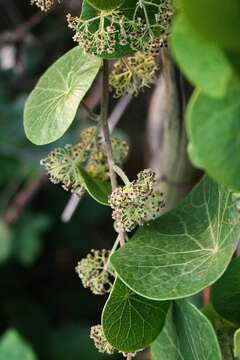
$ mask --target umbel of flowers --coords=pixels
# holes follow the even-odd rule
[[[129,94],[137,96],[142,89],[150,86],[153,81],[156,72],[158,68],[154,56],[150,54],[146,54],[142,52],[137,52],[134,56],[122,58],[114,64],[112,73],[109,78],[109,82],[112,89],[115,93],[115,97],[120,97]]]
[[[81,133],[79,142],[74,145],[67,145],[62,148],[58,148],[52,151],[45,159],[41,160],[41,164],[45,167],[51,181],[56,184],[61,184],[65,190],[70,190],[77,194],[81,194],[82,190],[82,177],[79,168],[82,167],[91,175],[95,178],[104,181],[109,178],[109,171],[106,150],[100,134],[98,134],[96,127],[91,127],[86,129]],[[125,141],[121,141],[116,138],[112,138],[111,142],[113,150],[113,159],[116,164],[121,165],[128,154],[128,146]]]
[[[79,264],[76,267],[76,271],[80,278],[84,287],[86,288],[90,288],[93,294],[98,295],[103,295],[109,292],[112,286],[112,280],[114,276],[113,272],[111,272],[108,261],[109,251],[104,249],[100,250],[92,250],[90,254],[86,255],[88,256],[77,263]]]
[[[84,10],[80,17],[74,17],[69,14],[67,17],[68,25],[75,33],[73,40],[77,42],[87,52],[98,55],[107,54],[112,54],[118,50],[119,46],[128,48],[128,52],[144,51],[145,52],[154,51],[157,47],[166,45],[172,18],[173,14],[173,8],[170,0],[137,0],[136,5],[129,8],[125,6],[126,0],[119,9],[101,10],[91,9],[91,6],[85,4],[89,9],[85,18]]]
[[[165,206],[162,192],[155,187],[157,187],[156,174],[150,169],[145,169],[138,174],[136,180],[128,183],[124,187],[119,187],[114,190],[109,198],[109,203],[113,210],[112,216],[116,223],[117,227],[122,227],[125,231],[129,232],[138,226],[142,226],[145,222],[156,218]]]
[[[109,344],[104,334],[102,325],[96,325],[91,327],[90,336],[91,339],[93,339],[95,346],[98,350],[99,352],[103,353],[112,354],[117,351],[116,349]],[[130,354],[132,358],[133,357],[137,354],[135,353],[123,353],[121,354],[125,357],[128,357]]]
[[[34,5],[38,6],[41,10],[42,11],[47,11],[51,9],[57,1],[60,1],[58,0],[31,0],[31,3]]]

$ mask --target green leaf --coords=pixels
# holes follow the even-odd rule
[[[36,358],[32,350],[28,344],[24,341],[14,329],[8,329],[0,340],[0,360],[35,360]]]
[[[102,64],[101,59],[91,55],[85,54],[81,48],[77,46],[65,54],[50,67],[39,80],[36,86],[30,95],[25,105],[24,114],[24,126],[26,134],[30,141],[38,145],[42,145],[50,143],[60,138],[67,130],[73,121],[77,111],[79,104],[91,86]]]
[[[79,169],[82,180],[82,183],[86,190],[89,194],[92,197],[98,202],[103,205],[105,205],[109,206],[108,199],[108,198],[111,193],[111,186],[109,182],[99,180],[93,177],[81,167]]]
[[[152,360],[157,360],[161,359],[168,360],[176,360],[178,359],[177,340],[177,336],[176,331],[173,320],[173,317],[172,308],[168,313],[165,323],[164,327],[157,339],[154,342],[151,346],[151,350]]]
[[[234,334],[234,356],[236,357],[240,357],[240,329],[238,329]]]
[[[230,191],[214,182],[206,176],[184,200],[176,209],[147,224],[136,232],[131,240],[111,257],[111,262],[120,278],[135,292],[145,297],[158,300],[175,299],[192,295],[213,283],[222,275],[230,261],[238,242],[240,225],[238,221],[238,212],[233,205]]]
[[[173,55],[181,70],[190,81],[194,85],[210,96],[217,97],[223,96],[226,92],[230,80],[233,74],[232,69],[223,50],[218,47],[218,46],[207,41],[194,32],[183,17],[180,17],[175,20],[170,39],[171,39],[171,48]]]
[[[108,52],[103,52],[100,56],[106,59],[116,59],[124,57],[133,55],[135,51],[128,45],[120,45],[120,38],[118,35],[116,38],[116,49],[113,53],[109,54]],[[99,11],[90,5],[90,3],[97,2],[105,3],[107,0],[93,0],[89,1],[87,0],[83,0],[81,16],[80,17],[81,20],[88,20],[95,17],[99,16]],[[121,14],[123,14],[127,19],[133,20],[134,14],[137,4],[138,0],[128,0],[123,2],[123,4],[119,10]],[[155,14],[157,13],[157,9],[156,5],[160,5],[159,4],[159,0],[150,1],[155,4],[155,5],[148,5],[147,7],[148,19],[150,24],[154,24],[156,20],[155,19]],[[89,30],[93,33],[99,29],[100,21],[98,18],[89,25]],[[154,35],[157,37],[162,30],[161,26],[154,28]],[[138,11],[138,17],[145,19],[145,14],[142,8],[141,11]],[[104,27],[110,26],[110,22],[105,21]],[[118,1],[116,0],[112,0],[113,2]]]
[[[240,190],[240,179],[239,175],[240,161],[240,157],[235,155],[240,152],[240,145],[238,137],[240,130],[240,124],[239,120],[240,112],[240,105],[239,101],[240,93],[240,84],[235,84],[229,90],[226,96],[218,99],[209,97],[201,92],[196,92],[192,98],[188,107],[186,118],[188,137],[190,141],[191,150],[189,154],[193,163],[202,168],[211,176],[216,180],[225,185],[235,190]]]
[[[190,24],[200,33],[206,37],[206,38],[216,42],[224,47],[231,48],[239,48],[240,44],[239,40],[240,34],[240,23],[239,19],[240,13],[240,4],[239,0],[221,0],[221,2],[218,0],[180,0],[181,7]]]
[[[101,10],[110,10],[118,8],[123,4],[124,0],[87,0],[88,3],[95,8]]]
[[[168,316],[164,329],[152,346],[152,352],[153,360],[158,360],[162,359],[167,360],[222,360],[220,348],[214,331],[211,324],[205,316],[191,303],[185,300],[183,300],[174,302],[173,310],[173,314]]]
[[[213,286],[211,296],[213,305],[218,313],[226,319],[234,323],[240,324],[240,310],[239,312],[240,306],[240,258],[235,258],[237,259],[233,260],[224,274]]]
[[[102,53],[100,57],[107,59],[116,59],[132,55],[134,52],[128,45],[124,46],[120,45],[118,40],[116,46],[116,51],[110,54],[106,52]],[[88,20],[97,16],[98,14],[97,10],[92,7],[86,0],[83,0],[81,16],[80,19],[83,20]],[[97,31],[97,30],[99,26],[99,19],[95,20],[97,21],[92,22],[92,23],[89,27],[92,33],[93,32]],[[127,10],[131,13],[131,8]],[[110,24],[106,24],[106,26],[108,25]]]
[[[144,348],[154,341],[162,329],[169,306],[169,302],[158,302],[149,300],[141,297],[133,292],[117,278],[109,298],[105,306],[102,317],[103,330],[108,341],[112,346],[120,351],[127,352],[134,352]]]
[[[4,222],[0,220],[0,264],[4,262],[11,256],[12,248],[12,238],[11,233],[9,229],[5,224]]]

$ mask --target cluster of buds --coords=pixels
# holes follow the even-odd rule
[[[102,353],[112,354],[116,351],[115,350],[108,342],[104,334],[102,325],[98,325],[91,327],[90,336],[90,337],[94,342],[95,346],[98,350],[98,351]]]
[[[134,51],[142,51],[156,55],[161,47],[166,45],[173,13],[173,9],[170,0],[161,0],[159,5],[153,0],[138,0],[136,8],[132,17],[126,16],[123,11],[119,10],[101,11],[96,13],[95,17],[87,19],[83,19],[67,15],[68,26],[75,32],[73,40],[77,42],[86,52],[98,55],[105,53],[111,54],[115,52],[119,46],[127,46]]]
[[[125,185],[114,190],[109,198],[109,203],[113,211],[112,216],[115,221],[117,227],[123,227],[128,232],[132,231],[137,226],[142,226],[145,222],[156,218],[161,212],[165,205],[163,197],[163,193],[156,188],[157,183],[156,178],[156,174],[150,169],[146,169],[137,175],[137,179]]]
[[[158,68],[154,56],[146,54],[141,52],[137,52],[134,56],[124,58],[118,61],[114,65],[113,70],[110,76],[109,81],[110,85],[112,89],[115,93],[115,97],[120,97],[129,94],[137,96],[141,90],[145,88],[150,86],[154,79],[154,75]]]
[[[42,11],[47,11],[51,9],[54,5],[56,1],[57,0],[31,0],[31,4],[34,5],[38,6],[41,10]]]
[[[68,27],[75,31],[75,35],[73,36],[73,40],[77,42],[86,52],[93,54],[100,55],[104,53],[111,54],[115,52],[117,43],[118,44],[123,46],[128,44],[126,30],[128,22],[124,15],[121,14],[117,11],[112,11],[106,12],[100,12],[100,14],[92,19],[84,20],[74,17],[69,14],[67,15]],[[96,22],[98,22],[97,31],[95,27]]]
[[[92,327],[91,326],[90,337],[94,342],[95,346],[98,350],[99,352],[103,353],[112,354],[116,352],[117,352],[117,350],[109,344],[104,334],[103,328],[102,325],[96,325]],[[123,356],[127,358],[128,357],[130,356],[131,358],[135,356],[137,354],[135,353],[122,353]]]
[[[90,127],[83,131],[80,136],[80,141],[74,145],[67,145],[62,148],[58,148],[52,151],[45,159],[41,160],[41,164],[45,167],[51,181],[55,184],[61,184],[64,189],[68,191],[69,190],[79,195],[82,195],[82,177],[79,168],[82,167],[91,175],[99,180],[106,181],[109,177],[109,171],[106,150],[101,137],[97,132],[96,127]],[[115,138],[112,138],[113,157],[115,163],[121,165],[128,154],[128,146],[125,141],[121,141]]]
[[[114,276],[113,272],[109,269],[109,251],[103,249],[101,250],[92,250],[90,254],[87,255],[87,257],[81,260],[76,267],[76,271],[80,278],[84,287],[86,288],[90,288],[93,294],[98,295],[103,295],[107,293],[111,290],[112,284],[112,280]]]

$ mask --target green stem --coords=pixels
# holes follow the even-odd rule
[[[113,169],[113,165],[114,165],[112,148],[108,120],[108,116],[109,94],[109,83],[108,66],[108,62],[107,60],[103,60],[103,74],[102,89],[101,110],[101,120],[103,135],[105,143],[108,161],[109,170],[112,189],[113,190],[115,190],[117,186],[117,178],[115,173]]]
[[[110,131],[108,121],[108,116],[109,94],[109,81],[108,64],[108,60],[103,60],[103,73],[102,88],[101,111],[101,115],[100,119],[102,127],[103,136],[106,148],[109,169],[110,179],[113,192],[118,186],[117,182],[117,178],[116,174],[114,170],[114,165],[112,147],[110,135]],[[124,230],[119,228],[120,245],[123,246],[125,242],[125,234]]]

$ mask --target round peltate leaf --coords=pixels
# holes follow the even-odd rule
[[[136,232],[131,240],[111,257],[111,261],[117,273],[125,284],[137,293],[145,297],[158,300],[165,300],[186,297],[198,292],[213,283],[222,275],[230,261],[238,242],[240,226],[238,219],[238,212],[233,204],[230,191],[222,186],[220,186],[209,178],[205,177],[176,209],[147,224]]]
[[[186,117],[188,138],[191,144],[191,148],[189,154],[193,163],[203,169],[211,176],[223,184],[237,191],[240,190],[240,179],[239,175],[240,163],[240,157],[236,155],[240,152],[240,144],[238,136],[240,129],[240,124],[239,120],[240,114],[240,104],[239,100],[240,94],[240,85],[236,84],[229,89],[227,95],[222,98],[212,98],[200,92],[196,92],[192,98],[188,108]]]
[[[158,360],[162,359],[167,360],[222,360],[222,356],[215,332],[211,324],[205,316],[191,303],[185,300],[175,301],[172,311],[169,313],[163,330],[157,339],[153,344],[151,348],[152,354],[152,360]]]
[[[112,10],[118,8],[123,4],[124,0],[87,0],[88,3],[95,8],[99,10]]]
[[[184,14],[193,27],[208,39],[215,41],[224,47],[233,48],[240,48],[240,44],[239,40],[240,34],[240,23],[239,19],[240,11],[240,0],[221,0],[221,2],[218,0],[180,0],[181,8],[183,10]]]
[[[222,277],[213,285],[211,294],[213,306],[220,315],[231,322],[240,324],[240,258],[237,258],[232,262]]]
[[[30,141],[38,145],[42,145],[50,143],[60,138],[68,129],[75,117],[79,104],[91,86],[102,64],[102,59],[84,53],[81,48],[78,46],[71,50],[54,63],[43,75],[30,95],[27,100],[24,111],[24,126],[26,134]]]
[[[141,297],[129,289],[122,281],[118,279],[116,280],[109,298],[105,306],[102,316],[102,322],[104,333],[109,343],[115,348],[120,351],[127,352],[134,352],[142,349],[150,345],[156,338],[162,329],[164,324],[166,315],[169,307],[169,302],[160,302],[154,301]]]
[[[209,42],[197,34],[189,25],[183,16],[176,19],[173,27],[170,39],[171,48],[173,55],[181,70],[192,83],[194,85],[210,96],[219,97],[224,96],[233,73],[231,66],[223,50],[216,45]]]

